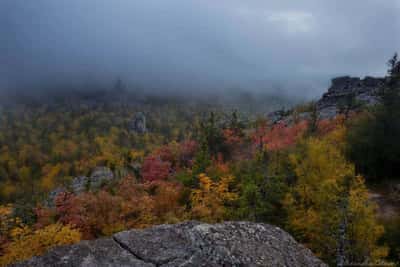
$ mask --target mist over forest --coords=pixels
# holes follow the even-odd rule
[[[382,59],[388,57],[400,40],[397,32],[399,24],[399,4],[397,0],[380,1],[372,0],[362,1],[362,8],[359,1],[345,1],[323,2],[314,0],[269,2],[261,1],[161,1],[91,0],[85,1],[75,0],[58,2],[49,0],[26,1],[20,0],[2,0],[0,4],[0,59],[0,87],[2,91],[19,91],[34,92],[44,87],[53,90],[92,87],[110,88],[118,77],[133,88],[140,88],[148,93],[183,92],[190,95],[217,91],[228,95],[231,88],[240,88],[245,91],[271,93],[283,92],[287,95],[309,99],[317,97],[329,86],[330,79],[338,75],[371,76],[384,76],[386,67]]]
[[[394,0],[275,0],[0,0],[0,266],[319,266],[399,266],[400,260],[400,66],[400,0]]]

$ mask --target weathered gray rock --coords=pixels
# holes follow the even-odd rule
[[[85,241],[75,245],[55,248],[43,256],[33,258],[27,261],[14,265],[19,267],[30,266],[145,266],[211,266],[286,266],[290,267],[303,266],[327,266],[313,255],[310,251],[298,243],[287,233],[279,228],[270,225],[245,222],[227,222],[213,225],[196,222],[187,222],[174,225],[162,225],[143,230],[133,230],[117,233],[111,238],[101,239],[93,241]]]
[[[112,171],[109,168],[105,167],[96,167],[93,171],[90,176],[89,185],[90,190],[95,190],[101,187],[102,185],[107,183],[113,180],[114,179],[114,175]]]
[[[267,119],[268,123],[272,125],[277,123],[281,121],[285,118],[285,111],[281,110],[276,110],[278,111],[274,111],[267,114]]]
[[[87,190],[88,190],[90,184],[90,180],[88,177],[84,176],[76,176],[78,177],[74,177],[71,183],[71,188],[74,193],[77,194],[84,192]]]
[[[354,77],[344,76],[332,79],[331,87],[328,90],[317,103],[317,110],[321,119],[334,117],[339,113],[340,105],[345,105],[350,97],[354,97],[354,100],[365,105],[373,105],[379,102],[379,92],[385,83],[385,78],[380,78],[366,77],[362,79]]]
[[[141,134],[147,132],[146,123],[146,118],[144,114],[145,113],[139,112],[135,114],[129,125],[129,129],[134,132]]]
[[[103,185],[113,180],[114,179],[114,175],[112,171],[108,168],[106,167],[96,167],[92,172],[90,176],[91,177],[81,176],[74,177],[71,184],[71,188],[73,193],[77,194],[90,190],[97,190]]]
[[[310,120],[312,116],[311,112],[304,112],[300,113],[292,112],[286,112],[281,110],[279,111],[272,112],[267,114],[267,121],[269,125],[274,125],[279,123],[280,124],[281,123],[285,125],[290,125],[297,122],[305,120]]]
[[[51,191],[50,191],[47,198],[43,204],[48,207],[54,207],[56,196],[57,198],[57,195],[63,192],[64,192],[68,191],[63,187],[58,187]]]
[[[41,257],[35,257],[25,262],[19,264],[11,265],[12,266],[46,267],[47,266],[69,267],[76,266],[85,266],[89,267],[106,266],[137,267],[141,266],[146,267],[154,266],[154,265],[146,263],[135,257],[128,251],[122,248],[112,238],[105,238],[92,241],[84,241],[71,246],[64,246],[55,248],[45,255]]]
[[[64,187],[58,187],[51,191],[48,195],[47,199],[43,204],[49,207],[53,207],[55,199],[59,193],[64,192],[71,192],[75,194],[79,194],[87,191],[100,189],[102,185],[106,184],[115,179],[115,175],[109,168],[105,167],[96,167],[91,173],[90,177],[82,176],[78,176],[73,178],[68,188]],[[124,177],[125,173],[120,173],[118,177]]]

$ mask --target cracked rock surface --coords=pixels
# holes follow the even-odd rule
[[[118,233],[109,238],[105,238],[92,241],[84,241],[73,245],[54,248],[46,254],[15,265],[14,266],[124,266],[138,267],[157,266],[163,267],[170,266],[205,266],[209,267],[218,266],[286,266],[290,267],[303,266],[327,266],[313,255],[311,251],[299,244],[287,233],[279,228],[270,225],[246,222],[226,222],[218,224],[206,224],[192,221],[173,225],[162,225],[142,230],[131,230]]]

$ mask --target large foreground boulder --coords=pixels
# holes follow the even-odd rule
[[[299,244],[287,233],[279,228],[270,225],[245,222],[227,222],[219,224],[207,224],[196,222],[187,222],[174,225],[162,225],[143,230],[131,230],[118,233],[109,238],[100,239],[92,241],[84,241],[74,245],[55,248],[43,256],[33,258],[27,261],[14,265],[15,266],[104,266],[129,266],[133,267],[160,266],[205,266],[209,267],[218,266],[286,266],[290,267],[303,266],[327,266],[314,256],[311,251]]]

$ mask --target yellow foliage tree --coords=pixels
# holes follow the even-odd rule
[[[95,156],[95,161],[98,163],[104,164],[113,169],[124,166],[125,160],[121,148],[118,146],[117,141],[118,130],[112,127],[110,135],[106,136],[99,136],[95,138],[95,142],[98,148],[98,154],[96,158]]]
[[[10,205],[0,205],[0,254],[1,256],[1,252],[4,248],[4,246],[8,240],[8,235],[13,222],[12,217],[12,206]]]
[[[55,186],[57,181],[58,176],[61,174],[61,170],[62,166],[61,164],[52,165],[50,164],[46,164],[43,168],[43,175],[40,181],[40,185],[41,187],[45,192],[54,189]]]
[[[345,260],[369,261],[383,258],[387,252],[385,247],[378,247],[377,241],[383,233],[383,227],[378,224],[375,215],[375,205],[368,200],[368,192],[361,177],[355,176],[354,166],[347,162],[342,152],[342,145],[337,145],[341,135],[341,132],[334,132],[324,139],[311,138],[305,141],[297,151],[289,156],[297,178],[297,182],[286,196],[284,203],[288,213],[288,225],[295,235],[321,257],[327,261],[332,263],[336,261],[338,248],[343,247]],[[341,227],[345,233],[340,234]]]
[[[352,231],[348,233],[350,240],[357,240],[357,242],[353,242],[351,247],[349,247],[349,254],[351,257],[348,261],[357,262],[361,262],[366,259],[370,259],[372,261],[379,260],[388,255],[388,248],[383,246],[378,247],[376,244],[378,238],[384,234],[384,228],[382,225],[378,225],[375,219],[376,204],[371,202],[369,199],[368,192],[363,180],[362,177],[356,177],[353,185],[349,193],[348,200],[348,212],[347,216],[348,226]]]
[[[12,263],[30,258],[36,255],[44,254],[49,249],[55,246],[70,244],[77,242],[82,238],[80,232],[68,226],[64,226],[60,224],[53,224],[35,231],[25,225],[21,225],[15,228],[11,231],[12,241],[4,250],[4,254],[0,258],[0,266],[5,266]]]
[[[194,218],[209,222],[215,222],[220,221],[225,219],[227,214],[227,205],[238,198],[238,194],[229,189],[234,179],[234,177],[230,175],[222,177],[219,182],[213,182],[210,177],[204,174],[200,174],[199,179],[200,185],[198,189],[193,189],[191,195],[192,211],[192,215]]]
[[[18,192],[18,189],[15,183],[12,183],[12,181],[3,181],[5,182],[0,182],[0,198],[7,199],[13,198],[11,197],[17,194],[16,193]]]
[[[132,162],[139,161],[139,162],[143,161],[144,155],[144,151],[140,150],[133,149],[129,151],[129,157]]]

